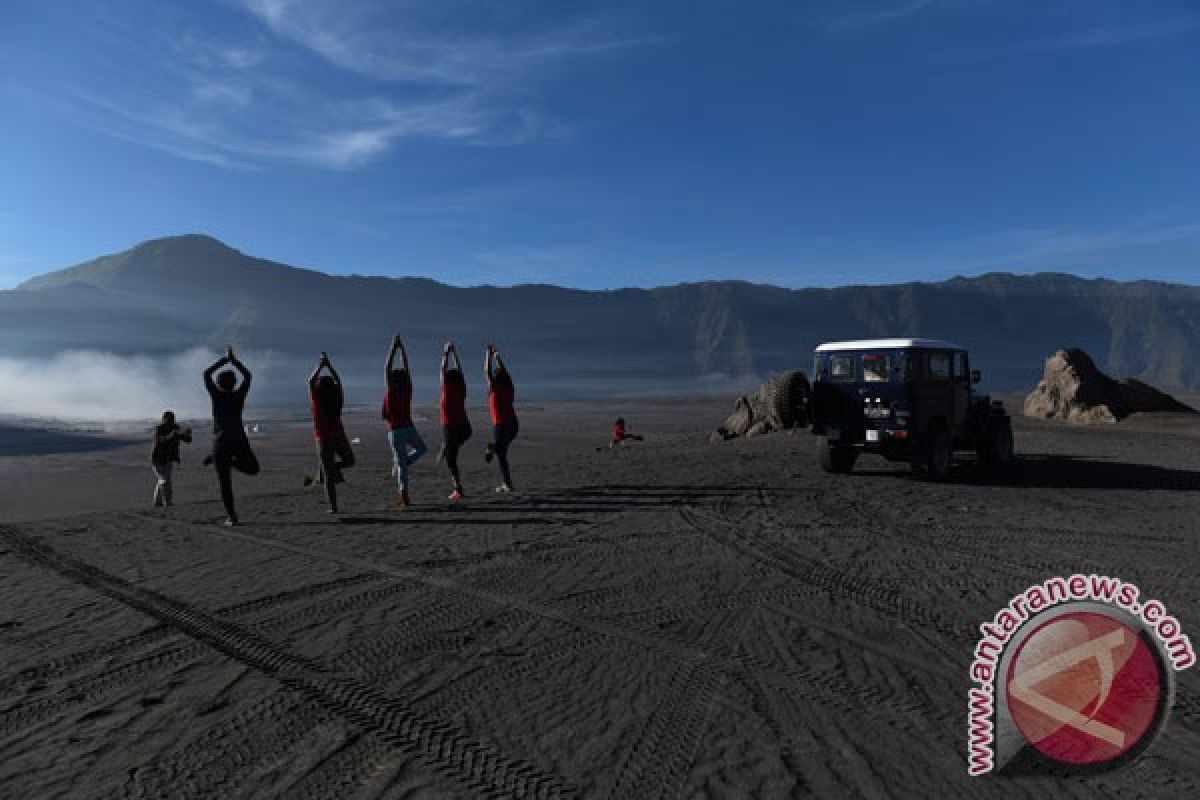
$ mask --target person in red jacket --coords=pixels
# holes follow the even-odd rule
[[[399,503],[403,506],[410,505],[409,482],[409,468],[428,450],[412,421],[411,408],[413,390],[407,354],[399,334],[393,340],[387,360],[385,376],[386,390],[382,413],[389,429],[389,437],[397,473]],[[396,352],[401,354],[401,368],[393,368]]]
[[[318,460],[316,482],[324,485],[330,513],[338,513],[338,506],[336,484],[344,481],[341,471],[355,465],[355,457],[345,432],[341,418],[344,401],[344,394],[340,379],[327,354],[323,352],[309,379],[309,392]],[[313,479],[306,476],[305,485],[313,484]],[[321,375],[323,370],[329,370],[327,375]]]
[[[448,499],[455,501],[463,499],[463,490],[458,462],[459,449],[472,437],[472,429],[465,408],[467,389],[461,363],[453,342],[448,341],[444,348],[441,365],[440,421],[443,429],[443,442],[441,454],[451,474],[453,489]]]
[[[610,448],[614,448],[620,445],[627,440],[636,441],[643,441],[643,437],[637,434],[629,433],[626,428],[626,424],[623,417],[618,417],[615,422],[610,443]]]
[[[508,460],[508,449],[520,430],[514,406],[515,390],[511,375],[494,345],[488,343],[485,358],[485,375],[488,385],[488,399],[493,427],[493,439],[485,451],[485,460],[489,462],[495,457],[501,470],[502,482],[495,490],[499,493],[510,493],[513,487]]]

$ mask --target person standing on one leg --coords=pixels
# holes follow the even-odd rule
[[[426,447],[414,425],[411,414],[411,404],[413,390],[407,355],[401,338],[398,334],[393,340],[388,356],[385,375],[386,391],[382,412],[389,429],[389,439],[397,472],[398,500],[402,506],[410,505],[409,482],[410,467],[426,452]],[[397,351],[401,356],[401,368],[393,368]]]
[[[168,410],[163,413],[160,423],[155,429],[151,462],[157,480],[153,496],[154,507],[169,507],[173,505],[173,466],[180,461],[180,442],[192,442],[191,429],[182,429],[176,422],[175,414]]]
[[[261,468],[248,440],[242,419],[244,406],[252,381],[252,374],[235,356],[231,347],[227,347],[225,355],[204,372],[204,382],[211,399],[214,423],[213,453],[205,459],[205,463],[214,465],[217,473],[222,502],[227,513],[226,526],[234,526],[240,522],[235,511],[231,472],[235,469],[247,475],[257,475]],[[233,370],[224,370],[214,379],[214,374],[225,365],[232,365],[241,376],[241,384]]]
[[[309,378],[310,405],[313,419],[317,453],[317,482],[324,485],[330,513],[338,513],[337,489],[336,485],[343,481],[342,471],[355,465],[355,457],[344,430],[341,417],[344,401],[343,388],[338,375],[326,353],[322,353],[319,362]],[[321,375],[322,370],[327,370],[329,375]],[[305,484],[313,482],[309,478]]]
[[[449,499],[455,501],[463,499],[463,490],[458,462],[458,454],[461,447],[471,438],[472,430],[465,408],[467,389],[460,359],[453,342],[447,342],[444,348],[441,365],[440,419],[443,430],[443,440],[442,453],[451,474],[453,489]]]
[[[508,493],[514,490],[507,456],[509,447],[518,434],[519,426],[514,406],[515,390],[511,375],[494,345],[488,344],[485,357],[485,375],[488,385],[488,400],[493,426],[493,439],[485,451],[485,460],[490,462],[495,456],[500,466],[502,482],[495,490],[499,493]]]

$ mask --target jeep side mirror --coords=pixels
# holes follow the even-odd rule
[[[978,384],[981,380],[981,372],[977,369],[971,371],[971,384]]]

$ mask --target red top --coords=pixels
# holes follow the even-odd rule
[[[517,423],[517,417],[514,408],[515,389],[511,386],[503,387],[493,384],[490,388],[488,401],[493,424],[497,425],[504,424],[509,425]]]
[[[411,414],[412,386],[411,381],[406,381],[400,389],[389,389],[386,394],[383,405],[383,418],[387,420],[389,429],[394,430],[413,426]]]
[[[319,441],[346,436],[340,414],[340,409],[322,409],[320,405],[317,392],[310,388],[310,405],[314,427],[315,440]]]
[[[626,430],[624,425],[620,423],[615,423],[613,430],[613,439],[616,441],[622,441],[625,437]]]
[[[466,394],[467,392],[465,382],[453,381],[443,381],[440,403],[440,419],[442,427],[455,427],[469,424],[465,406]]]

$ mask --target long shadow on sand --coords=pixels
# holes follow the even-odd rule
[[[1098,489],[1200,491],[1200,472],[1143,464],[1085,458],[1055,454],[1022,456],[1009,467],[997,470],[982,468],[972,463],[957,464],[951,482],[969,485],[1026,488]],[[852,474],[903,477],[909,474],[898,470],[856,470]]]

